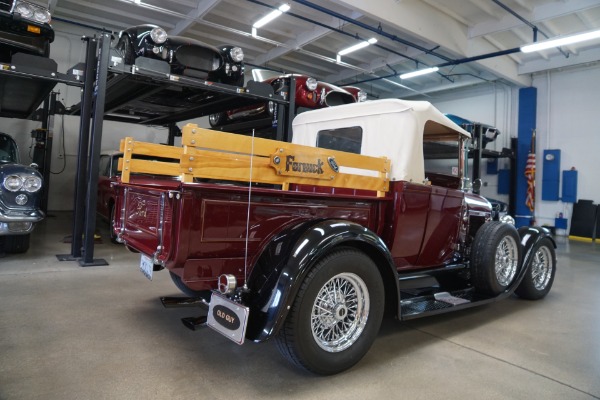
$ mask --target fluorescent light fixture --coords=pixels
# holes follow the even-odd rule
[[[257,29],[262,27],[273,20],[283,14],[281,13],[287,12],[290,8],[289,4],[282,4],[278,9],[274,10],[253,24],[253,28]]]
[[[563,46],[579,42],[600,38],[600,30],[595,30],[573,35],[538,42],[528,45],[523,46],[520,48],[521,52],[527,53],[532,52],[539,51],[551,48]]]
[[[400,75],[400,79],[408,79],[414,77],[423,75],[435,72],[436,72],[440,69],[437,67],[430,67],[432,68],[428,68],[411,72],[403,74]]]
[[[372,38],[366,41],[363,41],[355,45],[349,47],[338,52],[338,56],[341,56],[346,55],[353,52],[366,47],[377,42],[377,38]]]

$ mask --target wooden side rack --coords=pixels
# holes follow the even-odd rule
[[[377,195],[382,198],[389,189],[390,160],[384,157],[379,158],[283,142],[267,139],[204,129],[194,124],[186,124],[182,130],[182,147],[178,147],[135,141],[131,136],[121,140],[120,149],[124,155],[119,161],[119,168],[122,172],[121,182],[129,183],[131,173],[178,176],[182,182],[193,182],[194,178],[203,178],[247,182],[253,182],[279,185],[286,191],[290,183],[377,191]],[[162,160],[170,158],[174,161],[152,161],[152,157]],[[136,155],[145,157],[140,160]]]

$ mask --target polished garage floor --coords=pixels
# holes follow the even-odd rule
[[[0,399],[372,399],[600,399],[600,245],[560,240],[558,255],[559,268],[553,289],[546,299],[536,302],[524,301],[514,297],[495,304],[461,312],[403,323],[393,320],[384,321],[379,337],[366,357],[353,369],[333,377],[314,376],[293,367],[281,357],[273,343],[236,345],[207,328],[198,332],[189,331],[179,322],[179,318],[195,314],[187,309],[163,309],[158,296],[179,294],[165,271],[155,273],[153,282],[148,281],[138,270],[139,256],[105,240],[95,247],[95,257],[107,259],[109,266],[83,268],[76,262],[58,262],[55,254],[69,253],[70,245],[61,242],[70,232],[69,214],[57,214],[39,225],[32,238],[32,248],[24,255],[12,255],[0,259]]]

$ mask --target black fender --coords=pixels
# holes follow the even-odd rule
[[[528,226],[517,229],[521,239],[521,244],[523,248],[523,254],[521,266],[521,272],[523,272],[528,268],[533,256],[533,247],[541,240],[548,237],[556,249],[556,243],[549,230],[542,227],[533,226],[531,227]],[[525,275],[521,273],[520,275]]]
[[[272,272],[260,289],[258,295],[250,300],[251,311],[245,338],[258,342],[265,341],[277,333],[285,320],[305,277],[315,263],[335,247],[342,245],[355,247],[363,251],[373,259],[382,273],[387,292],[387,285],[394,284],[396,297],[398,292],[398,282],[396,270],[390,253],[386,245],[378,235],[361,225],[343,220],[316,220],[303,222],[283,231],[272,240],[263,253],[259,262],[267,266]],[[261,275],[261,266],[255,266],[249,281],[250,288],[254,286]]]

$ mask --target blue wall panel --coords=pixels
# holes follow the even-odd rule
[[[577,182],[578,176],[576,170],[569,170],[567,171],[563,171],[562,201],[565,202],[573,203],[577,202]]]
[[[498,194],[506,194],[506,195],[510,194],[510,173],[511,173],[510,169],[501,169],[499,170],[498,171],[498,188],[497,190]]]
[[[560,150],[556,149],[557,150],[544,150],[543,167],[542,192],[542,200],[553,201],[559,201],[560,169]]]

